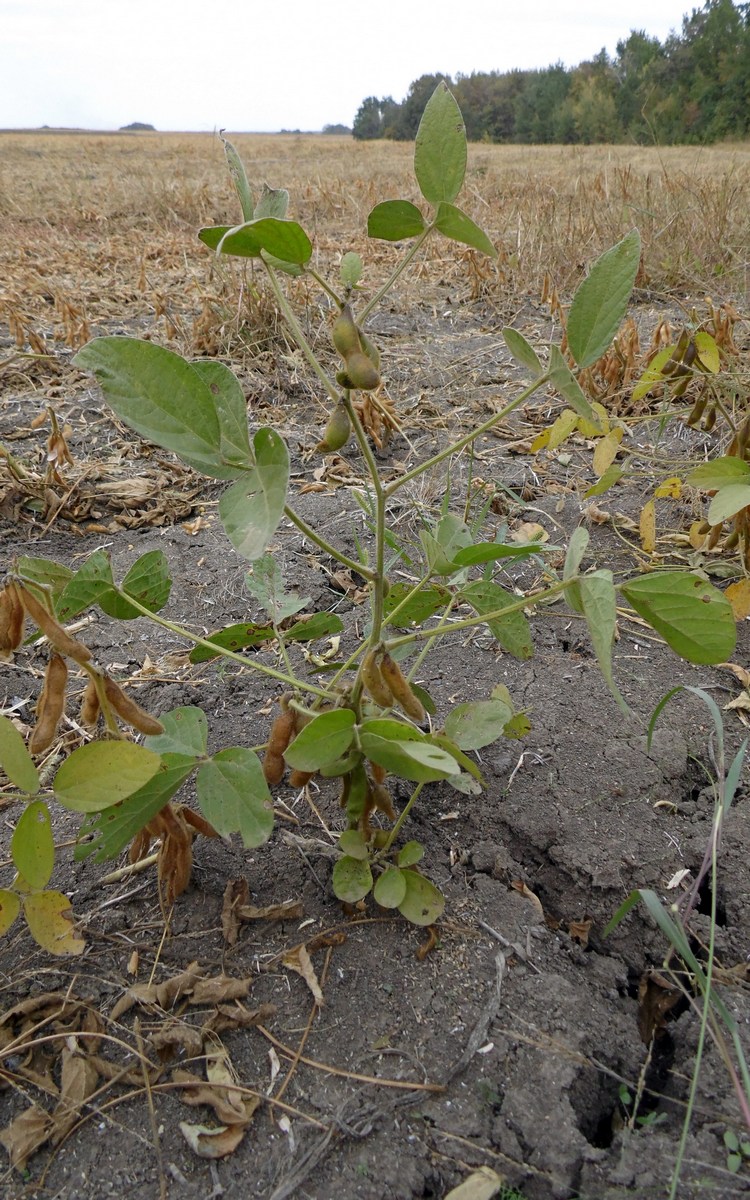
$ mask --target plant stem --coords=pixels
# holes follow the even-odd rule
[[[534,592],[503,608],[473,617],[442,624],[427,630],[420,630],[389,640],[386,645],[389,650],[418,641],[435,638],[449,633],[471,628],[507,616],[555,595],[560,594],[580,578],[576,575],[564,581],[560,581],[538,592]]]
[[[287,517],[305,537],[348,569],[354,571],[363,577],[372,581],[375,577],[375,573],[365,565],[350,558],[329,543],[323,538],[296,513],[289,505],[285,505],[284,513]]]
[[[420,782],[415,789],[390,832],[387,840],[382,852],[382,857],[387,854],[404,824],[411,809],[418,797],[424,785]]]
[[[386,499],[390,498],[397,490],[413,479],[424,473],[459,451],[490,430],[549,381],[550,374],[546,372],[520,393],[516,398],[478,427],[402,476],[388,484],[384,491]]]
[[[337,403],[339,399],[339,392],[322,367],[309,344],[301,327],[279,284],[274,269],[263,259],[264,264],[279,308],[295,340],[302,351],[310,366],[333,401]]]
[[[384,587],[385,521],[385,494],[380,478],[377,463],[358,415],[352,403],[350,392],[345,391],[343,400],[369,473],[375,496],[375,569],[368,576],[372,583],[371,607],[372,611],[372,625],[369,644],[374,647],[380,640],[383,617]]]
[[[321,288],[334,302],[339,309],[343,306],[343,301],[334,290],[316,270],[306,265],[305,272],[315,280]]]
[[[313,684],[301,681],[291,675],[287,675],[267,665],[255,662],[240,654],[218,645],[151,611],[132,596],[115,587],[115,591],[127,602],[152,621],[178,636],[208,649],[217,656],[224,657],[257,671],[294,688],[325,698],[329,698],[329,692]]]
[[[358,323],[363,324],[372,310],[377,306],[418,252],[425,241],[432,231],[433,226],[428,226],[417,238],[414,243],[401,262],[386,281],[367,304],[358,316]]]

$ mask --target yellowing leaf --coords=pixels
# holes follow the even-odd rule
[[[601,477],[615,460],[623,434],[622,429],[617,428],[610,433],[597,444],[593,457],[593,469],[597,477]]]
[[[549,431],[548,449],[553,450],[562,445],[575,430],[578,423],[578,415],[571,409],[565,409],[555,421]]]
[[[610,422],[605,408],[600,402],[596,401],[591,404],[591,408],[599,420],[599,425],[579,415],[578,424],[578,430],[585,438],[597,438],[607,435],[610,431]]]
[[[655,502],[651,500],[645,504],[640,514],[639,529],[642,546],[646,553],[651,553],[655,550],[656,540]]]
[[[549,445],[551,428],[547,428],[537,435],[532,442],[530,448],[531,453],[535,454]]]
[[[679,499],[682,492],[682,482],[679,477],[673,476],[663,481],[655,490],[654,494],[655,498],[664,498]]]
[[[24,914],[33,938],[44,949],[53,954],[61,956],[69,956],[81,954],[86,944],[71,923],[72,912],[69,898],[58,892],[49,890],[30,894],[23,897]]]
[[[20,896],[15,892],[4,889],[0,891],[0,936],[6,933],[15,920],[20,909]]]
[[[701,520],[696,520],[691,524],[688,535],[690,544],[694,549],[698,550],[704,547],[707,535],[704,528],[705,523]]]
[[[724,592],[726,599],[730,602],[736,621],[743,620],[750,616],[750,579],[744,579],[740,581],[729,585]]]
[[[718,373],[720,369],[720,356],[718,347],[713,337],[704,330],[695,334],[693,339],[701,366],[710,373]]]

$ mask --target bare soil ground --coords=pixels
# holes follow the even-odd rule
[[[683,996],[660,1020],[660,969],[668,947],[639,908],[607,939],[602,930],[632,888],[648,887],[667,897],[678,872],[698,870],[712,829],[712,744],[706,711],[683,692],[664,712],[649,750],[645,722],[661,695],[679,683],[701,686],[723,706],[741,690],[731,672],[682,664],[650,631],[623,613],[615,655],[615,676],[635,716],[623,720],[599,673],[582,621],[556,604],[534,616],[534,658],[516,662],[485,633],[444,639],[419,678],[441,709],[504,683],[532,721],[530,734],[480,752],[487,788],[476,798],[430,784],[406,832],[426,845],[425,868],[448,899],[432,949],[424,933],[370,905],[345,914],[330,889],[335,836],[342,823],[334,788],[277,789],[277,832],[259,851],[198,838],[192,884],[165,920],[153,871],[102,884],[109,868],[73,863],[74,814],[56,812],[57,886],[70,896],[88,947],[80,959],[45,955],[18,922],[0,946],[0,1141],[23,1112],[54,1112],[63,1090],[73,1115],[23,1169],[0,1173],[0,1195],[31,1200],[97,1200],[101,1197],[401,1200],[444,1196],[480,1164],[491,1166],[527,1200],[666,1197],[698,1045],[699,1016]],[[2,300],[0,440],[31,473],[28,482],[0,478],[3,560],[27,553],[76,566],[98,546],[109,550],[118,577],[147,549],[164,550],[175,582],[166,614],[202,632],[257,616],[243,587],[245,566],[229,548],[215,512],[220,490],[122,428],[70,360],[75,346],[100,333],[140,333],[188,354],[216,354],[235,369],[245,388],[251,427],[272,423],[288,438],[297,510],[351,554],[368,532],[351,490],[365,478],[357,453],[312,459],[325,413],[298,353],[287,344],[254,277],[219,273],[193,237],[196,224],[225,219],[232,198],[221,190],[221,156],[177,154],[167,138],[59,139],[5,136],[9,177],[1,197],[15,232]],[[485,418],[520,385],[499,333],[511,321],[538,345],[560,334],[548,309],[534,301],[544,262],[539,212],[518,216],[515,247],[504,217],[477,198],[472,212],[503,245],[498,275],[458,248],[440,247],[390,298],[371,324],[402,427],[379,455],[386,477],[414,465],[447,437]],[[537,521],[560,547],[585,520],[596,565],[634,574],[644,557],[633,524],[653,488],[653,425],[638,433],[643,470],[590,507],[591,448],[579,440],[561,454],[528,454],[529,442],[560,407],[550,394],[476,446],[473,478],[500,489],[486,529]],[[120,625],[99,614],[79,634],[97,657],[154,713],[196,703],[208,714],[211,748],[264,742],[275,694],[251,666],[189,666],[185,643],[143,620]],[[378,147],[347,170],[323,139],[265,139],[255,149],[259,177],[277,186],[300,174],[294,214],[316,238],[325,274],[338,247],[368,254],[375,286],[394,251],[367,247],[360,219],[371,203],[404,192],[405,147]],[[719,866],[717,947],[722,993],[749,1046],[750,794],[745,774],[729,818]],[[634,222],[606,193],[631,168],[622,149],[589,160],[555,149],[536,188],[569,212],[601,214],[552,281],[569,294],[572,274]],[[750,1170],[728,1171],[724,1132],[741,1129],[741,1115],[718,1049],[708,1044],[678,1195],[727,1199],[750,1192]],[[201,1075],[223,1044],[244,1099],[260,1101],[247,1133],[231,1155],[210,1162],[191,1151],[179,1123],[220,1124],[210,1106],[188,1107],[180,1070]],[[271,546],[291,584],[353,629],[363,618],[357,588],[283,522]],[[462,511],[469,465],[465,455],[400,498],[389,519],[404,539],[439,509],[449,482],[455,510]],[[637,293],[635,314],[644,347],[662,317],[675,322],[706,288],[675,261],[678,279],[668,286],[665,270]],[[0,674],[4,710],[30,724],[45,653],[31,648]],[[658,555],[667,564],[679,561],[696,498],[657,501]],[[31,425],[47,405],[54,409],[75,458],[60,486],[41,487],[47,429]],[[232,941],[222,916],[231,882],[244,881],[257,908],[297,901],[293,916],[247,920]],[[715,446],[713,438],[672,423],[660,447],[659,472]],[[327,313],[304,285],[289,285],[313,341],[326,342]],[[737,344],[747,354],[739,249],[722,248],[739,312]],[[493,148],[475,148],[471,180],[475,198],[501,163]],[[325,1000],[320,1006],[290,961],[305,944]],[[732,186],[723,167],[703,176],[703,161],[688,178],[712,197]],[[6,803],[2,887],[13,879],[7,847],[21,808]],[[158,998],[122,1011],[129,988],[166,984]],[[73,695],[58,752],[81,742]],[[694,927],[697,948],[706,940],[712,894],[707,888]],[[725,714],[730,754],[744,736],[737,710]],[[734,662],[747,666],[750,637],[743,621]],[[64,206],[45,203],[46,188],[74,197]],[[51,173],[23,173],[39,152]],[[659,259],[659,239],[650,238],[645,261]],[[513,580],[525,590],[535,582],[528,569]],[[15,346],[52,357],[13,357]],[[220,981],[196,992],[195,977]]]

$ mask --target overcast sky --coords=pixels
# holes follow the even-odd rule
[[[402,101],[412,80],[427,72],[461,73],[543,67],[560,60],[569,67],[596,54],[603,46],[613,54],[618,40],[637,28],[663,40],[700,0],[632,0],[626,4],[595,0],[443,0],[242,0],[0,0],[0,129],[66,125],[108,130],[139,120],[165,130],[275,131],[283,128],[313,130],[334,122],[350,125],[362,100],[370,94]]]

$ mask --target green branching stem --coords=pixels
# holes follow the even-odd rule
[[[506,617],[527,607],[548,599],[563,592],[572,584],[578,581],[581,576],[575,575],[569,579],[555,583],[549,587],[532,593],[505,607],[472,617],[441,624],[429,629],[420,630],[388,640],[386,647],[390,650],[416,642],[435,638],[488,623]]]
[[[363,564],[350,558],[329,543],[315,530],[305,522],[303,518],[287,504],[284,508],[284,513],[287,517],[305,537],[325,553],[331,556],[348,569],[357,573],[366,579],[373,581],[375,577],[375,572]]]
[[[475,429],[433,456],[387,485],[384,490],[386,500],[407,483],[423,474],[458,452],[489,431],[529,398],[541,387],[549,381],[550,373],[545,373],[534,381],[508,404]]]
[[[275,270],[262,258],[279,308],[295,340],[302,351],[309,365],[334,403],[338,402],[339,394],[335,385],[330,379],[322,367],[309,344],[301,327],[279,284]]]
[[[402,273],[414,258],[421,248],[423,244],[435,226],[430,225],[418,236],[410,249],[386,281],[366,305],[358,317],[358,322],[363,325],[368,316],[388,292]]]
[[[220,646],[170,621],[149,609],[132,596],[115,587],[114,591],[147,618],[179,637],[206,648],[218,657],[226,658],[257,671],[298,690],[305,691],[320,697],[329,698],[329,692],[311,683],[302,681],[260,662],[251,660],[236,652]]]

